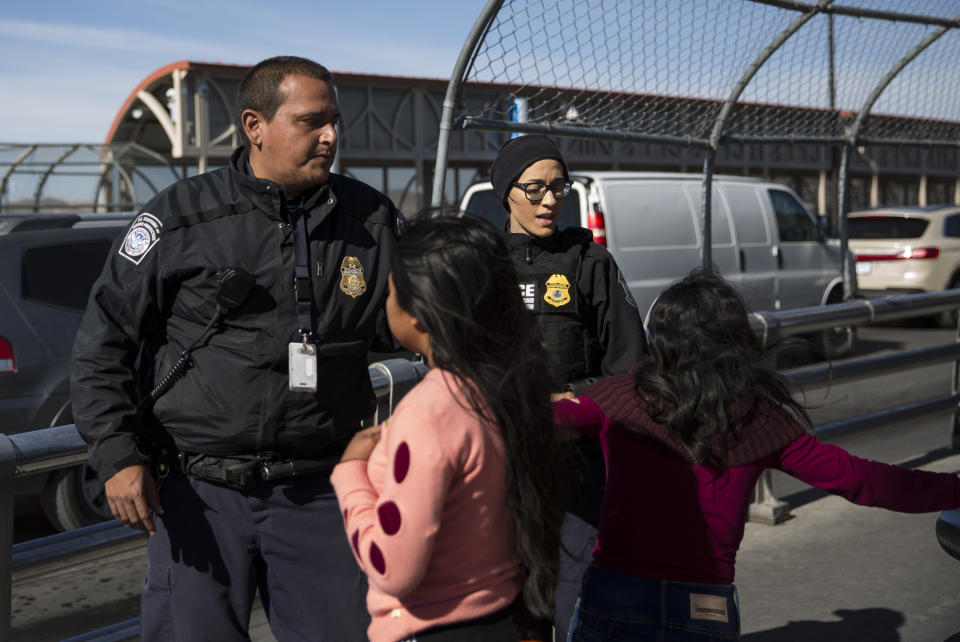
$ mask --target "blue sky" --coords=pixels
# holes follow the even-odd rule
[[[302,1],[200,0],[40,0],[28,1],[8,0],[0,6],[0,142],[102,142],[120,106],[141,80],[158,68],[178,60],[250,64],[274,55],[291,54],[313,58],[333,71],[448,78],[463,43],[485,3],[481,0],[418,0],[410,2],[375,0]]]

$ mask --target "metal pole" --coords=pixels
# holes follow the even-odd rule
[[[702,252],[702,267],[706,270],[712,269],[712,187],[713,169],[715,154],[715,149],[707,149],[704,160],[702,191],[702,215],[701,226],[703,243]]]
[[[837,228],[840,241],[841,263],[843,282],[843,295],[844,301],[850,300],[855,295],[853,267],[851,263],[848,248],[847,215],[847,191],[848,169],[850,154],[850,144],[845,144],[841,151],[841,159],[838,177]]]
[[[16,452],[10,439],[5,434],[0,434],[0,641],[11,640],[12,616],[12,554],[14,523],[14,477],[16,469]]]
[[[960,450],[960,405],[955,407],[952,419],[952,425],[950,447],[955,450]],[[951,391],[953,395],[957,395],[960,390],[960,357],[955,362],[954,360],[951,387]],[[958,325],[955,336],[955,342],[960,343],[960,315],[958,315]]]
[[[829,76],[829,106],[831,110],[836,110],[835,74],[835,47],[834,24],[834,16],[832,13],[828,15],[828,46]]]
[[[475,47],[485,35],[490,22],[503,4],[503,0],[489,0],[474,25],[463,47],[456,63],[448,85],[443,104],[443,110],[439,127],[436,164],[435,164],[431,206],[437,208],[442,207],[450,137],[454,112],[459,102],[462,82],[472,61]]]

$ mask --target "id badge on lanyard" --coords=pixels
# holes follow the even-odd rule
[[[306,214],[300,207],[292,212],[292,226],[294,238],[295,260],[295,268],[294,291],[296,299],[299,330],[301,341],[288,343],[289,390],[300,392],[316,392],[318,375],[317,370],[317,349],[315,344],[309,341],[311,333],[311,285],[308,265],[307,232],[305,218]]]
[[[317,392],[317,360],[316,345],[305,340],[300,342],[292,342],[288,344],[289,380],[289,390],[299,392]]]

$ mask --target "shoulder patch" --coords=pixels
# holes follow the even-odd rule
[[[129,229],[119,250],[119,254],[136,265],[140,264],[144,258],[158,242],[162,225],[159,219],[152,214],[144,212],[138,215]]]
[[[619,269],[618,272],[618,282],[624,290],[626,300],[628,303],[630,305],[636,309],[639,309],[637,304],[622,273]]]

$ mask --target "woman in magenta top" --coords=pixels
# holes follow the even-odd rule
[[[432,370],[401,400],[388,422],[356,434],[331,477],[355,556],[369,579],[368,608],[373,619],[367,633],[373,642],[416,639],[423,642],[548,640],[549,632],[531,618],[551,617],[557,568],[557,533],[562,513],[562,454],[550,403],[551,384],[535,323],[516,292],[516,276],[507,247],[497,231],[482,219],[468,217],[415,220],[399,239],[392,269],[386,310],[391,331],[407,349],[424,355]]]
[[[765,468],[779,469],[807,483],[842,496],[854,503],[905,512],[935,511],[960,507],[960,482],[956,475],[911,470],[855,457],[835,446],[822,444],[808,430],[810,420],[776,373],[761,366],[762,347],[750,328],[746,306],[731,285],[713,273],[697,270],[662,293],[649,314],[652,361],[638,366],[628,375],[611,377],[586,388],[576,400],[559,401],[555,408],[559,423],[601,443],[608,472],[593,565],[583,580],[579,605],[571,624],[571,640],[722,640],[739,638],[739,611],[734,579],[735,560],[756,482]]]

